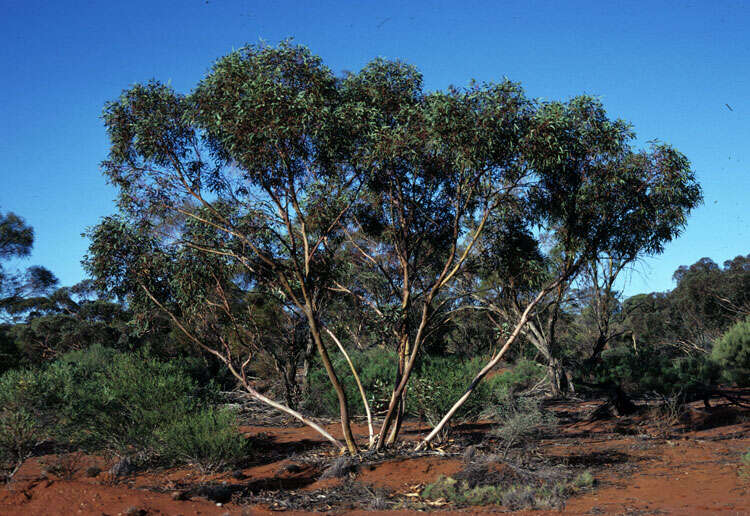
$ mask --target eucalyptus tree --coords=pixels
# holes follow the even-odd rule
[[[665,244],[678,235],[686,223],[688,214],[702,199],[701,191],[686,157],[668,145],[655,143],[649,150],[635,151],[631,146],[634,134],[628,124],[620,120],[610,120],[600,102],[590,97],[582,96],[566,101],[539,104],[523,145],[523,150],[531,181],[525,194],[530,214],[525,223],[528,235],[551,235],[558,263],[555,272],[544,279],[530,297],[501,348],[483,368],[440,422],[418,447],[424,446],[435,437],[481,381],[516,341],[539,303],[574,277],[584,264],[606,252],[618,255],[647,255],[661,252]]]
[[[44,295],[57,286],[58,280],[52,272],[41,266],[31,266],[22,271],[11,271],[3,268],[2,262],[14,259],[20,259],[28,257],[32,251],[34,240],[34,229],[27,224],[23,218],[11,212],[0,214],[0,318],[13,322],[19,315],[19,303],[23,303],[26,298],[30,296]]]
[[[112,219],[98,229],[99,253],[106,253],[109,245],[118,243],[101,232],[119,227],[123,236],[149,245],[134,245],[134,249],[172,257],[186,250],[221,259],[239,277],[241,270],[257,288],[271,292],[307,321],[312,339],[339,399],[342,429],[348,450],[353,453],[357,448],[350,427],[346,395],[332,366],[321,333],[321,316],[315,293],[328,284],[331,260],[338,246],[341,220],[357,196],[360,175],[348,158],[358,117],[339,92],[339,82],[317,57],[304,48],[284,43],[275,48],[251,46],[234,52],[219,60],[190,95],[177,94],[170,86],[156,82],[135,85],[105,107],[104,120],[111,143],[109,157],[103,164],[104,173],[119,190],[120,223]],[[180,228],[187,220],[223,235],[207,245],[184,238]],[[143,280],[138,287],[156,302],[160,299]],[[194,337],[192,330],[183,324],[181,330]],[[94,254],[101,265],[106,255]],[[149,264],[144,262],[142,272],[149,273]],[[184,304],[196,301],[187,297]]]
[[[630,310],[634,309],[634,305],[624,307],[621,301],[622,295],[616,283],[620,276],[640,256],[615,256],[604,252],[587,263],[582,268],[581,280],[577,293],[577,297],[581,305],[579,330],[591,341],[591,350],[584,363],[589,366],[598,360],[603,350],[613,341],[628,334],[628,328],[622,323]]]
[[[69,351],[82,349],[96,343],[100,343],[117,347],[127,348],[131,343],[127,324],[131,314],[120,304],[88,295],[88,282],[83,282],[71,287],[62,287],[44,295],[37,295],[17,300],[6,308],[16,321],[10,328],[9,334],[13,338],[18,349],[28,363],[37,363],[53,359]]]
[[[360,168],[368,171],[362,193],[350,217],[346,230],[346,245],[353,259],[350,284],[337,283],[334,289],[360,300],[387,331],[399,358],[391,396],[377,440],[377,449],[396,441],[404,414],[406,389],[416,360],[441,310],[441,293],[457,278],[492,211],[522,178],[518,165],[518,144],[530,109],[519,85],[507,81],[499,84],[473,85],[464,90],[452,88],[444,92],[424,93],[421,75],[415,68],[400,62],[377,59],[344,80],[343,93],[362,113],[365,129],[354,157]]]

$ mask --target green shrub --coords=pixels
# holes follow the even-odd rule
[[[545,366],[530,360],[522,359],[514,364],[512,368],[494,376],[489,380],[493,385],[493,390],[506,390],[515,392],[519,392],[530,388],[542,380],[546,373]]]
[[[441,357],[425,356],[414,369],[407,391],[407,410],[410,415],[419,417],[432,424],[436,423],[464,392],[484,364],[482,356],[467,360],[454,356]],[[510,370],[487,378],[479,384],[472,395],[457,413],[456,421],[474,419],[486,408],[493,405],[509,390],[521,391],[537,383],[544,375],[544,367],[523,359]],[[397,357],[395,353],[376,348],[361,352],[351,352],[351,358],[360,377],[372,411],[376,414],[386,409],[389,402],[397,365]],[[309,391],[302,405],[303,409],[315,415],[337,416],[339,411],[338,400],[325,372],[319,363],[309,373]],[[348,365],[339,354],[332,361],[346,392],[349,402],[350,414],[364,415],[360,394]]]
[[[494,435],[501,438],[505,444],[504,457],[511,447],[532,437],[544,428],[551,427],[556,424],[556,419],[552,413],[543,409],[539,399],[525,396],[517,396],[508,391],[509,393],[484,415],[491,415],[499,421],[499,426],[492,431]]]
[[[588,471],[586,471],[578,475],[577,475],[573,481],[573,486],[579,489],[583,489],[593,487],[596,481],[593,475]]]
[[[51,438],[60,444],[77,446],[86,449],[108,449],[122,455],[143,454],[154,457],[163,452],[163,459],[173,462],[184,460],[220,463],[219,456],[226,451],[226,462],[236,460],[238,453],[236,446],[238,434],[235,419],[228,414],[206,410],[207,402],[216,399],[216,388],[212,385],[200,387],[178,362],[161,362],[144,352],[127,353],[93,345],[86,350],[68,353],[44,368],[8,371],[0,377],[0,402],[7,420],[21,431],[26,428],[21,423],[36,429],[37,437]],[[196,433],[183,439],[182,448],[175,443],[176,428]]]
[[[431,425],[437,424],[445,413],[449,410],[459,397],[463,395],[473,379],[483,366],[483,360],[479,357],[466,361],[451,357],[426,357],[419,368],[410,384],[410,394],[407,398],[407,409],[409,413],[424,419]],[[482,411],[494,401],[496,382],[483,381],[475,388],[474,392],[467,400],[455,415],[454,420],[468,420],[477,418]]]
[[[239,431],[236,413],[228,409],[207,408],[184,416],[158,431],[160,443],[160,456],[173,463],[193,463],[206,472],[216,470],[245,459],[249,451],[249,442]]]
[[[653,392],[664,396],[687,395],[703,392],[716,384],[719,376],[719,368],[716,362],[706,355],[688,356],[675,355],[674,349],[646,347],[635,350],[628,345],[604,351],[599,362],[592,371],[587,371],[584,375],[594,383],[618,385],[627,391],[636,393]]]
[[[722,375],[727,382],[735,383],[741,387],[750,386],[750,317],[747,320],[738,322],[727,331],[721,338],[717,340],[713,348],[712,353],[713,358],[722,366]]]
[[[748,451],[743,454],[740,458],[740,465],[739,472],[741,476],[746,477],[750,477],[750,448]]]
[[[451,477],[440,476],[436,481],[426,486],[420,495],[424,498],[430,500],[443,499],[459,505],[502,505],[512,510],[532,508],[550,508],[561,507],[570,492],[570,486],[564,482],[535,482],[520,484],[482,484],[471,487],[465,480],[457,480]]]
[[[178,365],[159,361],[142,352],[124,353],[94,345],[87,350],[69,353],[51,365],[45,372],[51,382],[59,384],[59,426],[64,429],[82,445],[94,448],[106,447],[123,454],[129,451],[145,451],[152,448],[158,429],[195,410],[198,406],[197,385]]]
[[[372,412],[379,412],[387,408],[394,379],[394,374],[397,364],[397,357],[395,353],[378,348],[368,350],[351,352],[350,357],[359,375]],[[308,393],[302,404],[303,409],[315,415],[335,416],[339,414],[338,400],[326,373],[321,364],[317,363],[308,374]],[[346,392],[351,415],[365,415],[360,393],[349,367],[342,354],[338,353],[332,357],[332,363]]]
[[[23,361],[23,357],[14,340],[10,330],[12,326],[0,324],[0,374],[6,371],[20,366]]]
[[[0,466],[13,467],[27,458],[31,453],[42,435],[38,424],[32,416],[24,410],[11,410],[5,409],[0,414]]]

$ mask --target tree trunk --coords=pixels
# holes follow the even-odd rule
[[[376,450],[381,451],[386,444],[392,444],[396,439],[401,426],[402,421],[405,410],[405,382],[407,382],[411,369],[408,363],[413,362],[409,354],[409,337],[405,329],[402,329],[402,334],[399,340],[398,353],[399,357],[399,361],[393,388],[388,408],[376,444]]]
[[[362,383],[354,365],[349,355],[337,337],[327,327],[323,327],[327,334],[331,337],[345,358],[345,359],[350,367],[352,374],[358,387],[365,411],[368,423],[369,437],[369,444],[371,448],[374,443],[374,432],[372,422],[372,417],[368,401]]]
[[[344,390],[334,370],[318,329],[318,324],[312,314],[308,313],[308,319],[310,326],[310,331],[322,361],[323,365],[336,392],[339,403],[341,423],[344,436],[349,453],[356,454],[358,450],[355,439],[352,433],[346,395]]]
[[[308,330],[307,337],[307,341],[304,353],[302,374],[303,378],[303,388],[305,393],[309,393],[309,373],[311,368],[313,352],[315,348],[315,345],[311,334]]]
[[[585,362],[585,367],[591,367],[597,363],[600,356],[606,345],[608,341],[607,336],[600,332],[595,343],[593,351],[591,355]]]
[[[570,393],[572,386],[569,381],[569,376],[562,363],[559,359],[552,357],[548,360],[547,373],[550,382],[551,392],[552,396],[556,398],[564,396],[569,393]]]
[[[459,408],[463,405],[473,392],[476,387],[482,380],[499,362],[511,346],[516,340],[529,319],[530,314],[534,308],[548,292],[555,288],[562,278],[543,289],[536,298],[529,303],[523,312],[515,328],[499,352],[484,367],[475,377],[465,392],[454,404],[441,420],[425,438],[417,445],[416,450],[420,450],[439,434],[443,428],[450,420]]]

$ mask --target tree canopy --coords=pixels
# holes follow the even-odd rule
[[[658,252],[679,233],[702,196],[687,158],[669,145],[656,143],[646,150],[633,148],[634,132],[625,121],[609,119],[600,101],[584,95],[559,103],[528,100],[519,84],[508,81],[426,92],[418,69],[399,61],[375,59],[358,72],[337,78],[309,49],[282,42],[278,47],[248,46],[218,60],[193,91],[184,95],[157,81],[133,86],[105,106],[104,119],[111,144],[103,172],[119,190],[119,212],[91,230],[92,245],[85,264],[99,288],[121,297],[132,307],[154,306],[192,342],[221,360],[252,395],[308,423],[338,445],[338,441],[291,408],[262,396],[248,382],[245,372],[260,341],[253,324],[266,317],[257,299],[266,299],[291,321],[303,321],[337,397],[346,447],[353,453],[358,448],[350,428],[348,398],[331,361],[328,350],[332,342],[345,354],[337,333],[356,335],[364,321],[380,328],[382,341],[399,355],[389,405],[380,433],[370,439],[378,448],[397,439],[411,372],[422,351],[464,300],[508,308],[487,293],[512,301],[513,311],[502,309],[507,329],[495,354],[457,402],[458,407],[518,338],[537,309],[569,287],[585,265],[605,255],[626,261]],[[343,319],[332,310],[343,302],[361,316]]]

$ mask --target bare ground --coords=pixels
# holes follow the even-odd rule
[[[424,500],[420,495],[424,486],[442,475],[452,476],[466,471],[468,460],[495,456],[501,446],[490,436],[491,422],[468,423],[455,429],[450,440],[423,454],[412,453],[413,442],[384,454],[366,454],[353,460],[342,458],[310,429],[273,423],[277,426],[245,426],[244,431],[254,442],[255,456],[240,470],[206,475],[193,468],[138,472],[118,479],[108,472],[111,463],[99,456],[59,455],[28,459],[9,484],[0,487],[0,515],[137,514],[183,515],[266,514],[283,510],[293,514],[328,511],[344,514],[411,514],[427,510],[468,513],[508,512],[503,506],[460,507],[442,500]],[[561,509],[550,511],[519,511],[514,514],[733,514],[750,514],[750,473],[740,469],[740,455],[750,448],[750,410],[716,399],[711,410],[694,403],[683,414],[667,414],[645,406],[636,416],[590,421],[586,417],[604,401],[595,400],[583,402],[551,402],[550,407],[560,417],[561,425],[523,451],[515,450],[506,461],[496,460],[494,467],[525,471],[576,474],[588,470],[596,480],[595,486],[574,491]],[[428,427],[410,421],[405,428],[405,440],[414,441],[424,434]],[[356,424],[356,432],[364,438],[367,428]],[[327,429],[340,436],[340,429],[331,423]],[[466,447],[473,446],[474,459],[465,454]],[[104,471],[95,475],[94,465]]]

